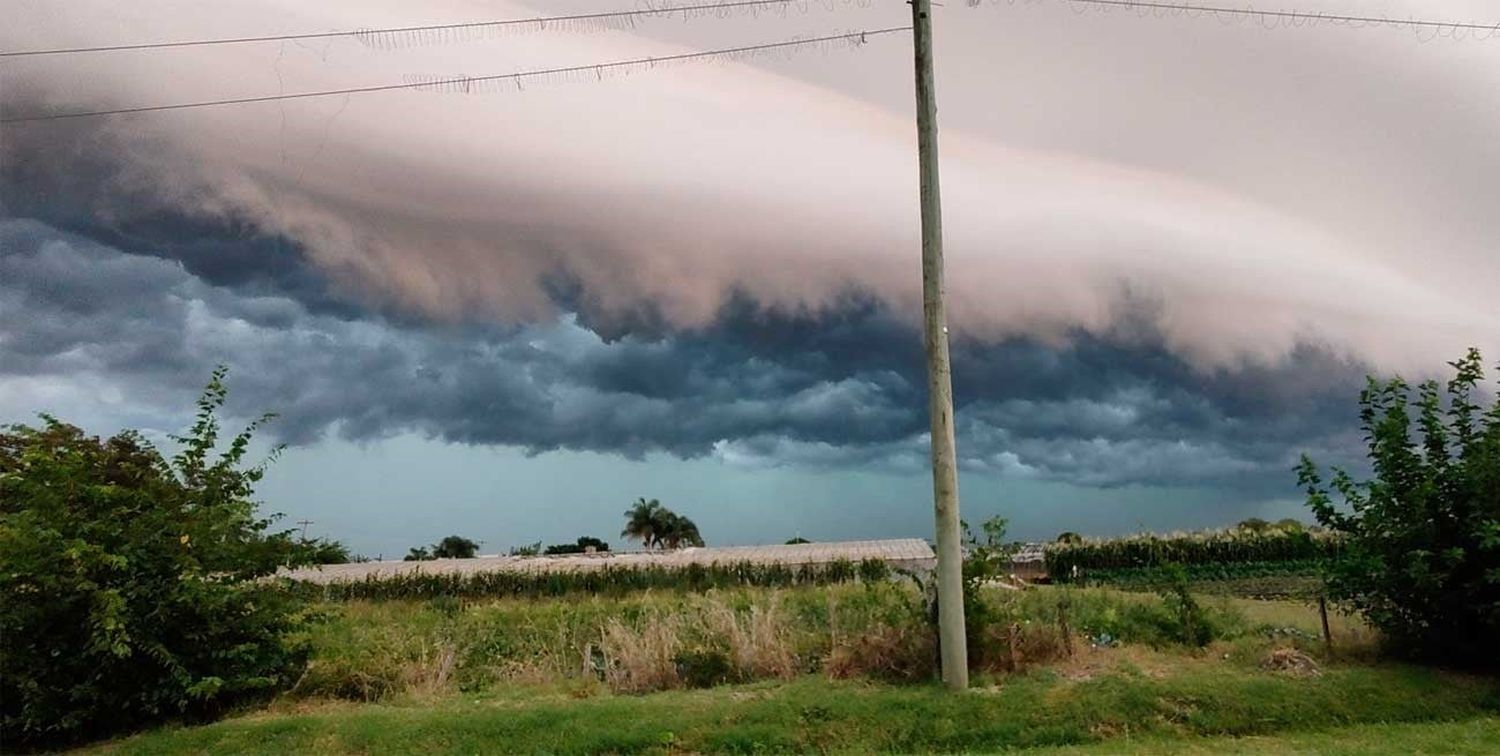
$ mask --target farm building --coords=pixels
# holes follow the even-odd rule
[[[929,571],[935,566],[935,556],[930,546],[921,539],[888,540],[726,547],[699,547],[657,552],[603,552],[550,556],[484,556],[467,559],[441,559],[422,561],[382,561],[310,567],[284,572],[290,578],[316,583],[364,580],[369,577],[408,574],[471,574],[500,571],[552,572],[591,570],[604,568],[659,567],[679,568],[692,565],[779,564],[790,567],[827,564],[840,561],[857,562],[873,559],[882,561],[895,568],[917,571]]]

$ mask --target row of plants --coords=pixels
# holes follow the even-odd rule
[[[1187,580],[1196,592],[1261,599],[1314,598],[1323,591],[1323,576],[1326,572],[1327,563],[1321,560],[1289,560],[1268,562],[1216,563],[1181,566],[1141,567],[1089,571],[1086,579],[1074,582],[1080,584],[1136,591],[1156,591],[1180,578]]]
[[[1338,555],[1342,542],[1339,536],[1325,532],[1286,530],[1254,531],[1245,528],[1165,535],[1143,534],[1111,539],[1091,539],[1049,545],[1045,554],[1048,573],[1055,582],[1088,582],[1124,570],[1156,569],[1175,564],[1191,569],[1202,567],[1225,569],[1229,565],[1261,565],[1252,569],[1266,569],[1264,565],[1284,563],[1294,570]]]
[[[483,598],[542,598],[584,593],[616,596],[646,590],[701,591],[739,587],[783,587],[881,581],[891,577],[891,567],[882,560],[870,559],[858,562],[840,560],[818,565],[792,565],[743,563],[682,566],[610,567],[564,572],[500,570],[470,573],[433,573],[375,574],[359,580],[336,581],[321,585],[302,583],[299,589],[325,601],[429,599],[439,597]]]

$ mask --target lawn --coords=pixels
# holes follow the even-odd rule
[[[1445,745],[1476,753],[1500,751],[1500,723],[1490,717],[1495,703],[1492,683],[1478,679],[1398,666],[1337,668],[1315,677],[1292,677],[1213,659],[1171,660],[1167,654],[1124,654],[1107,668],[1076,665],[1004,679],[959,696],[932,685],[894,685],[813,678],[641,695],[616,695],[595,687],[536,687],[475,696],[414,697],[382,704],[284,702],[265,711],[203,727],[166,729],[99,747],[98,752],[133,754],[240,753],[472,753],[490,751],[544,753],[786,752],[790,751],[901,752],[1001,751],[1044,746],[1103,744],[1103,752],[1221,752],[1230,746],[1250,753],[1345,743],[1352,752],[1405,752]],[[1226,736],[1259,736],[1227,744],[1204,739]],[[1419,723],[1423,727],[1392,727],[1398,723]]]

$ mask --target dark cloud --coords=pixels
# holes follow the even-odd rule
[[[301,245],[283,237],[265,235],[254,222],[232,213],[187,213],[182,197],[168,197],[161,188],[131,170],[131,153],[164,149],[158,145],[126,144],[108,124],[90,121],[62,122],[49,129],[15,129],[0,144],[0,217],[31,218],[58,229],[82,235],[125,252],[177,261],[190,273],[213,285],[292,298],[314,312],[352,316],[359,310],[351,300],[334,289],[328,277],[310,268]],[[17,97],[18,109],[26,109],[33,98]]]
[[[246,416],[270,409],[281,413],[273,432],[296,444],[330,433],[367,440],[410,430],[458,443],[599,451],[634,456],[659,451],[686,457],[715,455],[747,465],[920,468],[926,456],[925,386],[919,334],[875,300],[853,294],[826,308],[790,313],[762,309],[744,297],[732,299],[710,326],[687,331],[584,315],[527,327],[419,324],[319,310],[289,289],[269,293],[234,279],[213,279],[172,258],[125,252],[36,221],[0,221],[0,382],[35,376],[85,392],[103,382],[143,407],[179,408],[215,363],[232,366],[232,408]],[[1352,398],[1364,369],[1307,346],[1280,363],[1203,372],[1172,356],[1151,333],[1147,306],[1133,328],[1109,338],[1078,333],[1063,347],[1021,339],[989,344],[963,338],[953,344],[961,455],[969,469],[1105,486],[1138,483],[1211,483],[1285,491],[1293,455],[1307,448],[1346,458],[1351,452]]]

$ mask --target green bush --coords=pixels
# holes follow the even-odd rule
[[[994,639],[1002,625],[1008,621],[1005,610],[983,592],[986,584],[1004,577],[1009,573],[1013,548],[1004,542],[1008,522],[1004,517],[995,516],[980,524],[982,537],[976,537],[966,521],[961,523],[966,555],[962,564],[962,585],[965,614],[967,657],[971,669],[981,669],[993,665],[996,646]]]
[[[727,653],[720,649],[709,648],[678,652],[673,658],[679,677],[690,687],[701,688],[713,687],[730,681],[733,670],[733,666]]]
[[[1096,589],[1065,589],[1061,599],[1066,605],[1070,629],[1092,639],[1165,648],[1180,646],[1200,647],[1217,640],[1234,639],[1253,630],[1245,616],[1231,605],[1224,602],[1201,602],[1189,592],[1187,583],[1162,584],[1155,599],[1148,595]],[[1022,620],[1046,621],[1049,615],[1055,616],[1058,596],[1047,592],[1024,592],[1014,595],[1015,612]]]
[[[1420,384],[1413,407],[1410,386],[1398,378],[1386,381],[1370,379],[1359,401],[1374,479],[1360,482],[1337,468],[1326,486],[1318,467],[1305,456],[1299,468],[1299,482],[1307,489],[1309,506],[1320,523],[1343,536],[1344,548],[1331,567],[1330,595],[1360,611],[1401,653],[1467,666],[1500,667],[1500,497],[1500,402],[1485,410],[1474,399],[1483,375],[1480,352],[1472,350],[1452,365],[1457,374],[1446,385],[1446,403],[1436,380]]]
[[[294,680],[305,664],[306,646],[288,639],[307,621],[296,596],[263,579],[284,564],[311,561],[314,551],[283,533],[271,533],[249,497],[263,470],[241,467],[255,425],[233,438],[224,454],[214,454],[219,430],[215,414],[226,397],[219,369],[199,402],[197,421],[186,436],[174,439],[183,449],[169,460],[129,430],[105,441],[45,415],[39,427],[16,425],[0,431],[0,602],[0,700],[6,744],[14,749],[50,746],[109,734],[171,718],[206,717],[247,699],[267,695]]]

